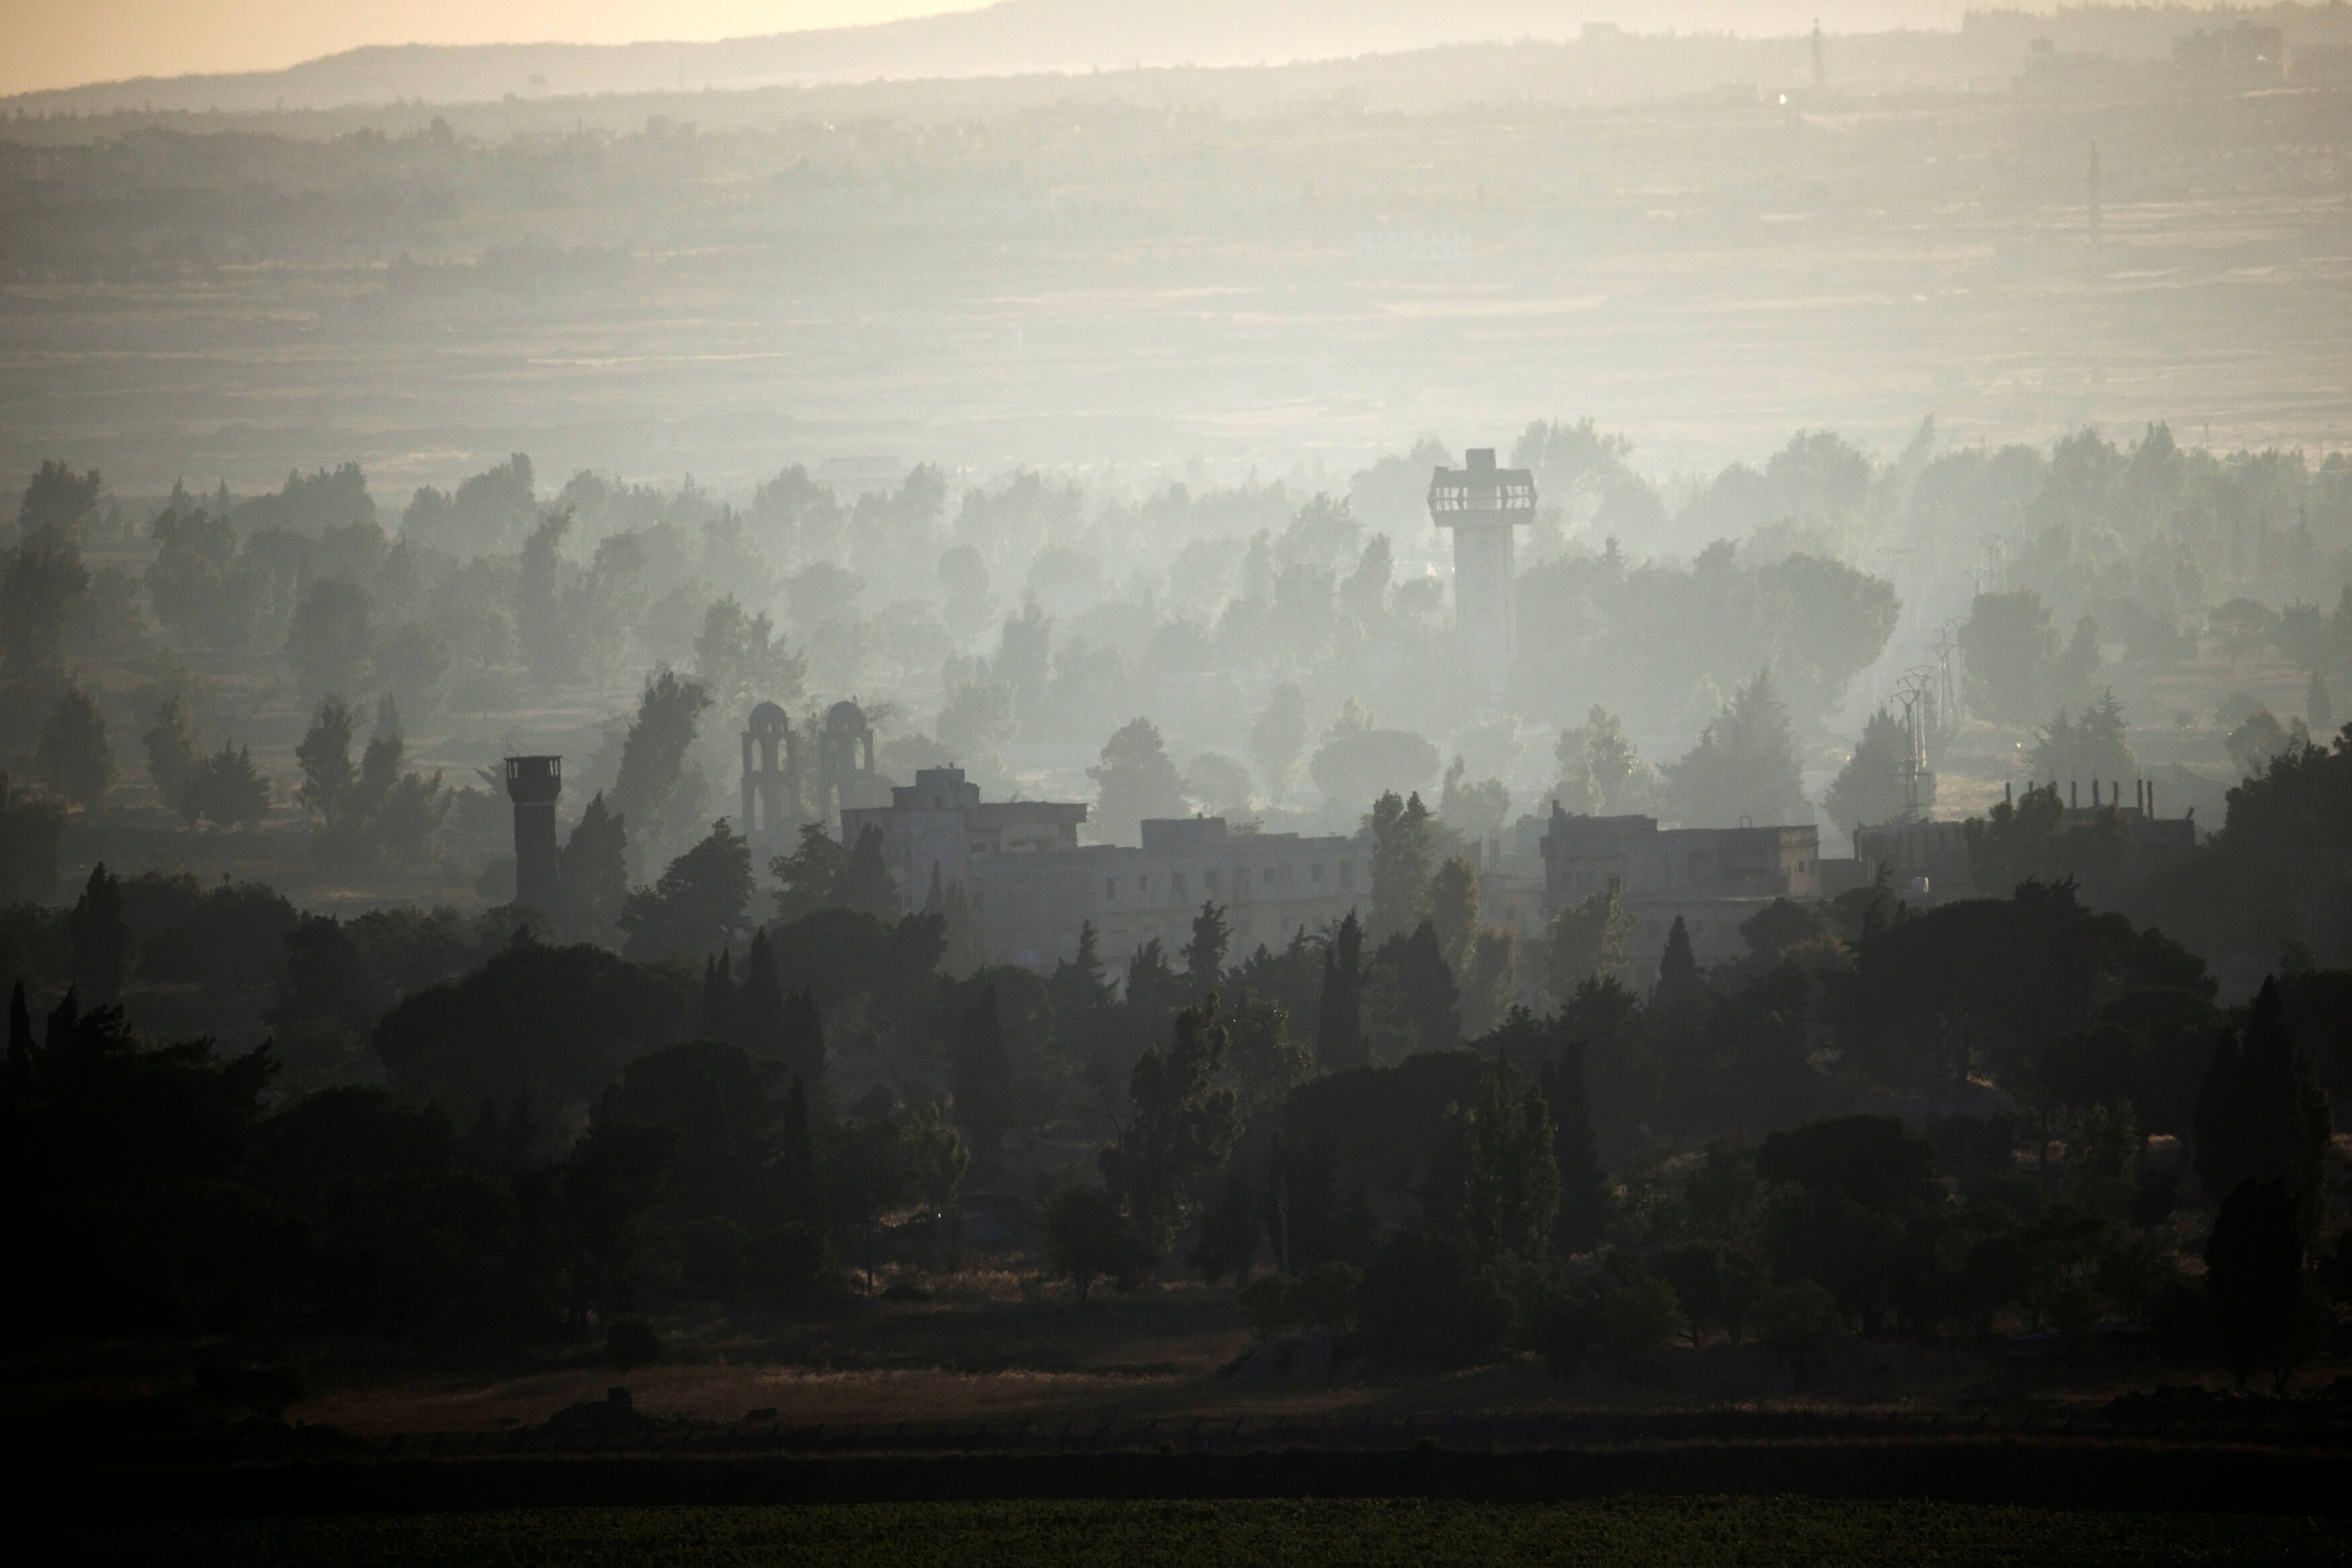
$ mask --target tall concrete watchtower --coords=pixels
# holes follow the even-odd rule
[[[562,789],[561,756],[524,756],[505,758],[506,783],[513,805],[516,864],[516,904],[551,916],[556,914],[561,883],[555,825],[555,807]]]
[[[1516,645],[1513,580],[1516,528],[1532,522],[1538,497],[1531,470],[1496,468],[1494,449],[1469,449],[1465,469],[1434,469],[1428,501],[1433,524],[1454,531],[1454,584],[1457,636],[1476,674],[1490,691],[1501,687]]]

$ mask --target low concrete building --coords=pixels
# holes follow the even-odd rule
[[[1631,968],[1639,983],[1654,978],[1675,917],[1684,918],[1698,961],[1705,965],[1737,957],[1748,950],[1738,927],[1776,898],[1811,900],[1822,896],[1818,831],[1813,825],[1662,830],[1654,818],[1642,816],[1593,817],[1568,813],[1556,805],[1541,843],[1545,872],[1544,912],[1547,918],[1614,884],[1633,926],[1628,944]]]
[[[1140,847],[1099,845],[972,860],[968,875],[990,960],[1045,968],[1075,955],[1082,924],[1095,925],[1103,958],[1116,967],[1153,937],[1159,939],[1174,962],[1204,901],[1220,904],[1232,926],[1232,956],[1239,957],[1261,943],[1279,946],[1303,926],[1312,933],[1370,901],[1371,848],[1369,839],[1285,833],[1233,833],[1223,818],[1144,821]]]
[[[1036,801],[982,802],[978,785],[967,780],[960,768],[919,770],[913,786],[893,788],[888,807],[845,808],[840,814],[844,841],[855,844],[868,826],[880,830],[884,858],[898,891],[902,911],[911,913],[925,907],[936,876],[942,894],[961,885],[970,894],[972,866],[1000,858],[1076,851],[1077,828],[1086,819],[1088,808],[1083,803]]]

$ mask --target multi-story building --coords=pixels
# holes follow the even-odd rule
[[[1103,958],[1116,967],[1154,937],[1175,959],[1203,902],[1219,904],[1232,927],[1233,952],[1236,957],[1259,945],[1280,946],[1302,927],[1311,932],[1338,922],[1370,899],[1371,851],[1368,838],[1230,831],[1223,818],[1144,821],[1140,847],[1102,845],[975,859],[968,873],[989,958],[1041,968],[1075,955],[1081,925],[1095,925]]]
[[[1040,801],[981,802],[979,786],[967,780],[960,768],[919,770],[914,786],[892,788],[890,806],[845,809],[840,813],[844,841],[854,845],[869,825],[881,831],[884,857],[907,913],[921,909],[930,897],[935,879],[942,895],[961,885],[970,895],[972,867],[999,858],[1076,851],[1077,829],[1088,814],[1086,804]]]
[[[1633,924],[1628,945],[1630,965],[1637,980],[1654,977],[1674,920],[1682,917],[1702,966],[1737,957],[1747,950],[1738,927],[1776,898],[1811,899],[1821,896],[1818,831],[1813,825],[1662,830],[1654,817],[1637,816],[1597,817],[1570,814],[1555,805],[1541,847],[1545,868],[1544,911],[1547,918],[1614,884]]]

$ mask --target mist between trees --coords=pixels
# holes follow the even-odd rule
[[[2327,692],[2352,653],[2352,609],[2300,601],[2342,583],[2352,484],[2342,458],[2182,451],[2159,425],[2122,444],[2083,432],[2042,450],[1940,451],[1930,427],[1888,463],[1822,432],[1700,484],[1659,485],[1588,422],[1528,426],[1511,451],[1544,494],[1517,584],[1521,642],[1497,689],[1464,666],[1421,504],[1436,444],[1357,474],[1344,497],[1266,485],[1123,497],[1033,471],[968,486],[919,465],[848,499],[794,467],[735,500],[580,474],[546,497],[523,455],[383,516],[357,465],[294,475],[274,494],[110,497],[97,474],[50,464],[27,486],[1,589],[0,971],[16,979],[7,1066],[12,1250],[34,1282],[9,1308],[30,1332],[336,1328],[445,1341],[564,1342],[704,1301],[811,1313],[995,1249],[1081,1301],[1185,1274],[1232,1281],[1262,1333],[1341,1331],[1387,1365],[1539,1353],[1565,1377],[1599,1354],[1646,1376],[1676,1342],[1765,1340],[1801,1380],[1843,1333],[1988,1336],[2046,1324],[2076,1354],[2127,1321],[2179,1354],[2281,1379],[2327,1339],[2352,1270],[2328,1204],[2329,1126],[2352,1078],[2352,829]],[[1245,943],[1213,896],[1114,967],[1088,925],[1057,962],[993,962],[961,900],[895,884],[877,835],[842,842],[831,800],[803,797],[754,844],[730,815],[741,716],[772,700],[820,737],[853,695],[884,782],[953,760],[992,799],[1081,784],[1094,834],[1128,841],[1142,821],[1214,811],[1238,831],[1335,831],[1363,846],[1370,884],[1343,920]],[[1615,886],[1529,919],[1511,894],[1547,813],[1644,813],[1687,825],[1881,822],[1967,787],[1972,898],[1938,901],[1862,868],[1846,892],[1755,909],[1732,955],[1704,965],[1680,916],[1649,961]],[[1959,658],[1956,708],[1929,727],[1924,780],[1871,673],[1937,628],[1865,561],[1901,546]],[[554,906],[518,907],[500,756],[568,757]],[[2136,860],[2119,786],[2164,755],[2163,798],[2240,779],[2181,856]]]

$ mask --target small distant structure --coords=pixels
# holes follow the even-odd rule
[[[561,756],[513,756],[504,758],[507,789],[513,806],[516,871],[516,905],[550,915],[557,909],[561,878],[554,811],[562,789]]]
[[[1078,849],[1076,834],[1089,810],[1085,804],[1042,801],[982,802],[979,786],[968,779],[961,768],[952,766],[918,770],[914,785],[891,788],[888,806],[844,807],[841,817],[844,841],[855,843],[869,826],[880,831],[883,855],[898,892],[903,914],[923,911],[935,891],[945,897],[963,886],[976,861],[1004,855]]]
[[[765,700],[751,710],[741,736],[742,770],[739,827],[748,839],[779,837],[800,821],[798,740],[782,706]]]
[[[1465,469],[1435,468],[1427,500],[1433,525],[1454,532],[1456,633],[1476,675],[1494,692],[1507,676],[1516,644],[1514,601],[1515,531],[1534,519],[1538,496],[1531,470],[1497,468],[1494,449],[1469,449]]]
[[[1813,88],[1817,93],[1825,89],[1827,83],[1825,41],[1820,23],[1816,17],[1811,36],[1811,46]]]
[[[1738,926],[1777,899],[1810,900],[1822,896],[1818,829],[1813,824],[1662,829],[1655,818],[1643,815],[1593,816],[1568,813],[1555,803],[1539,846],[1544,864],[1545,919],[1613,885],[1632,923],[1627,950],[1636,973],[1654,972],[1675,918],[1683,918],[1698,960],[1705,965],[1739,956],[1748,950]]]

